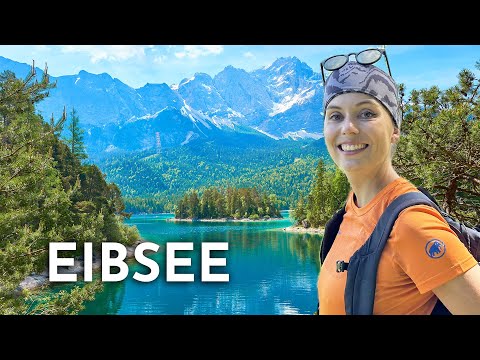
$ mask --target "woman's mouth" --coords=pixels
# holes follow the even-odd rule
[[[338,147],[340,151],[350,154],[354,154],[358,153],[362,151],[368,147],[368,144],[340,144]]]

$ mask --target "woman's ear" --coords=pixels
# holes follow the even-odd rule
[[[394,144],[398,143],[398,142],[400,138],[400,129],[398,127],[394,127],[394,129],[393,133],[391,137],[391,143]]]

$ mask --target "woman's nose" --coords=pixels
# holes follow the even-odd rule
[[[358,133],[358,129],[355,122],[351,120],[353,120],[350,116],[346,116],[344,119],[344,121],[342,123],[342,134],[356,134]]]

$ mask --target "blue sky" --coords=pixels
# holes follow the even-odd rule
[[[81,69],[94,74],[107,73],[134,88],[142,87],[147,83],[157,83],[178,84],[182,79],[191,77],[197,72],[204,72],[213,77],[229,65],[249,71],[268,65],[280,57],[295,56],[307,64],[316,72],[320,72],[319,63],[325,58],[332,55],[358,51],[370,47],[379,47],[377,45],[200,45],[25,45],[0,45],[0,55],[15,61],[30,64],[35,60],[35,65],[42,69],[47,62],[50,75],[55,76],[78,74]],[[478,74],[474,64],[480,60],[480,45],[386,45],[392,73],[397,82],[406,84],[407,92],[413,89],[426,88],[437,84],[442,90],[455,84],[460,70],[466,68]]]

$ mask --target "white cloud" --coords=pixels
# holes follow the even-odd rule
[[[255,58],[255,56],[252,52],[248,51],[249,52],[246,52],[242,55],[246,58]]]
[[[84,53],[88,55],[92,63],[97,63],[102,60],[105,60],[111,62],[117,62],[127,60],[131,58],[141,58],[145,57],[145,49],[150,48],[154,46],[134,45],[64,45],[62,48],[62,52],[67,53]]]
[[[183,47],[183,51],[175,53],[175,56],[180,59],[187,58],[191,58],[193,59],[202,56],[217,55],[223,52],[223,45],[186,45]]]
[[[153,58],[153,63],[157,64],[161,64],[165,63],[166,59],[167,61],[167,56],[165,55],[158,55]]]

